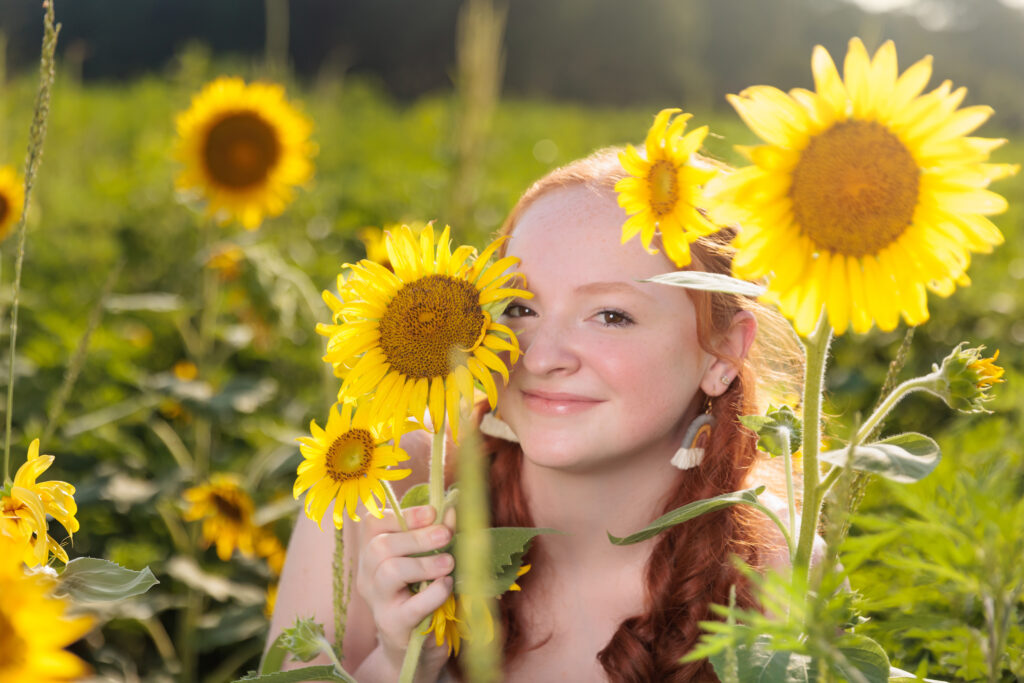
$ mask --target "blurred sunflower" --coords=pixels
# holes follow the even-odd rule
[[[382,516],[381,505],[386,498],[385,481],[401,480],[411,472],[407,469],[389,469],[409,457],[402,448],[389,443],[393,437],[388,424],[370,421],[370,403],[364,402],[355,409],[352,404],[339,403],[332,407],[325,428],[320,428],[313,419],[310,424],[311,437],[298,437],[304,460],[299,464],[292,494],[296,499],[306,490],[305,510],[308,517],[320,525],[329,503],[334,502],[333,521],[336,528],[342,529],[345,509],[353,522],[361,519],[355,514],[356,503],[361,500],[369,512],[378,518]]]
[[[313,175],[312,157],[317,148],[309,139],[313,124],[287,101],[282,86],[270,83],[255,83],[248,85],[240,78],[220,77],[205,86],[193,99],[189,109],[178,115],[176,125],[179,138],[174,156],[186,166],[176,181],[177,188],[186,191],[197,190],[206,198],[209,213],[223,223],[235,217],[247,229],[256,229],[264,218],[280,215],[292,199],[294,187],[306,183]]]
[[[187,489],[182,495],[188,505],[182,516],[187,521],[202,520],[202,547],[207,548],[215,543],[218,557],[223,561],[229,561],[236,547],[244,555],[252,557],[255,551],[257,530],[253,523],[253,500],[241,486],[237,476],[226,473],[215,473],[203,484]]]
[[[352,272],[346,283],[347,298],[338,315],[345,321],[330,338],[324,361],[349,366],[338,399],[352,402],[372,393],[370,420],[389,421],[398,435],[409,415],[420,422],[428,409],[434,430],[441,429],[446,412],[454,417],[450,423],[457,439],[460,401],[472,401],[475,379],[481,383],[492,406],[496,403],[496,387],[490,371],[499,372],[507,382],[509,370],[496,352],[509,351],[514,364],[520,349],[513,331],[493,321],[508,298],[533,296],[524,290],[505,286],[516,274],[510,270],[519,260],[509,256],[487,264],[502,240],[494,241],[470,264],[475,249],[465,245],[451,251],[447,226],[435,243],[432,226],[426,226],[417,239],[406,225],[386,236],[386,244],[394,273],[367,259],[346,267]]]
[[[656,253],[650,246],[656,232],[660,232],[662,244],[667,254],[679,268],[691,262],[689,244],[701,237],[719,229],[705,218],[702,186],[717,174],[717,170],[708,164],[696,162],[694,156],[708,133],[708,126],[703,126],[684,135],[686,124],[692,115],[680,113],[680,109],[663,109],[657,116],[648,133],[645,144],[646,159],[630,144],[619,156],[622,166],[631,175],[615,183],[619,204],[630,216],[623,225],[622,243],[626,242],[638,233],[646,250]],[[674,113],[679,115],[669,123]]]
[[[26,571],[20,560],[20,554],[13,540],[0,533],[0,656],[0,682],[62,683],[79,679],[89,672],[87,665],[77,657],[63,649],[85,635],[92,627],[93,619],[85,616],[68,617],[66,600],[52,596],[55,581],[47,574]]]
[[[754,163],[718,181],[714,190],[721,203],[713,213],[715,221],[741,223],[733,269],[738,276],[750,279],[770,275],[767,298],[776,302],[801,335],[810,334],[824,305],[832,328],[839,334],[849,328],[864,333],[875,323],[883,330],[894,330],[901,314],[911,326],[928,320],[926,288],[944,296],[968,282],[966,274],[971,252],[988,252],[1004,238],[986,217],[1006,210],[1005,198],[986,189],[990,182],[1017,172],[1017,165],[986,163],[990,152],[1006,140],[967,137],[993,113],[986,105],[958,109],[966,89],[952,90],[948,80],[926,95],[921,93],[932,75],[931,59],[927,56],[898,76],[896,50],[890,40],[870,58],[860,39],[850,40],[842,80],[827,50],[817,45],[811,58],[816,92],[796,88],[788,94],[770,86],[756,86],[728,98],[743,120],[767,144],[741,150]]]
[[[456,597],[453,592],[441,606],[435,610],[431,617],[431,622],[423,633],[427,634],[434,633],[436,643],[438,647],[447,644],[449,656],[458,655],[461,645],[461,640],[468,636],[465,622],[458,613]]]
[[[277,537],[269,528],[261,527],[256,531],[255,549],[256,555],[267,560],[268,567],[275,576],[280,576],[285,560],[286,550]]]
[[[24,197],[24,191],[23,184],[12,166],[0,166],[0,241],[6,238],[12,228],[20,218],[23,209]]]
[[[51,553],[63,562],[68,562],[68,555],[62,546],[48,534],[47,514],[55,518],[65,529],[70,536],[80,528],[76,515],[77,505],[74,499],[75,488],[71,484],[61,481],[36,482],[37,478],[48,469],[55,459],[54,455],[39,455],[39,439],[34,439],[29,446],[26,462],[17,470],[14,480],[3,487],[0,499],[0,536],[5,536],[18,544],[22,550],[18,557],[31,567],[46,564]]]

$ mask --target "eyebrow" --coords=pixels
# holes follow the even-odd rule
[[[648,299],[653,298],[650,294],[635,286],[625,282],[617,281],[610,281],[608,282],[594,282],[585,284],[575,288],[574,292],[581,294],[606,294],[625,293],[639,295]]]

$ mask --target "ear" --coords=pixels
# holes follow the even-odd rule
[[[757,320],[750,311],[740,311],[735,314],[728,332],[719,341],[717,346],[720,354],[715,356],[705,372],[700,385],[705,394],[709,396],[720,396],[726,391],[739,372],[733,360],[743,361],[747,355],[755,337],[757,329]]]

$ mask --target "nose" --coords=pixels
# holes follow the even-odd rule
[[[524,353],[520,362],[525,370],[534,375],[571,374],[579,368],[580,358],[573,342],[572,331],[563,326],[542,318],[533,327],[527,335],[519,337]]]

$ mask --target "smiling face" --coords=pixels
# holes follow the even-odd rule
[[[719,394],[720,372],[711,377],[716,359],[698,345],[695,307],[684,289],[636,281],[676,269],[663,254],[648,254],[636,240],[620,245],[621,227],[626,217],[612,193],[577,184],[549,191],[536,198],[517,219],[507,252],[521,259],[520,267],[535,298],[513,301],[501,321],[516,331],[525,356],[514,366],[508,385],[499,389],[499,411],[518,436],[527,459],[538,466],[581,471],[618,467],[637,458],[654,458],[666,463],[679,446],[687,425],[701,407],[700,389]]]

